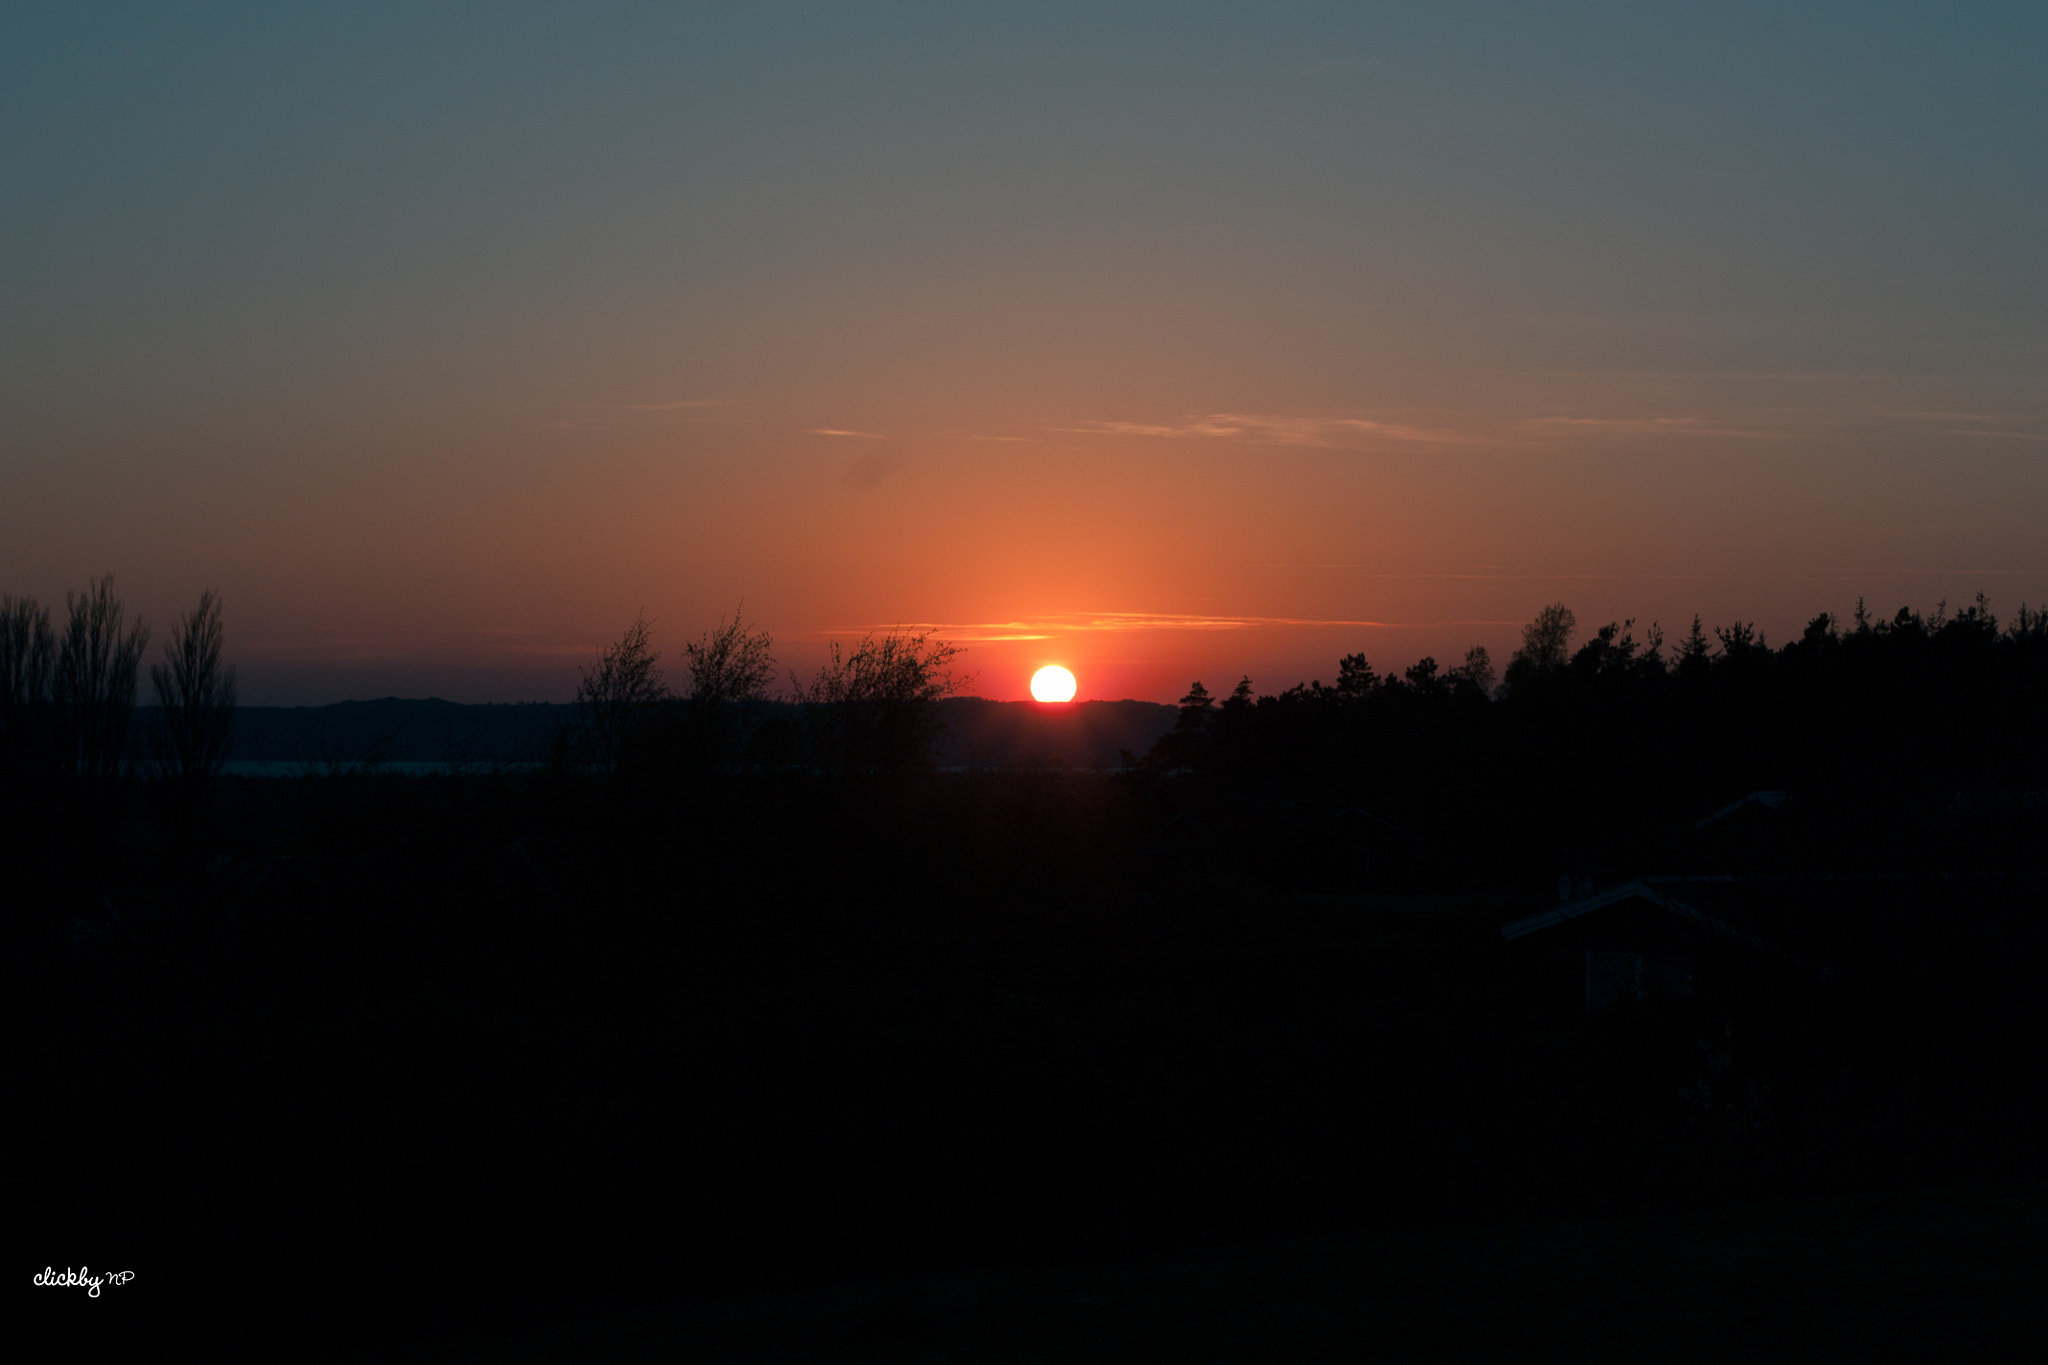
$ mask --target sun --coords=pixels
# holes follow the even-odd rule
[[[1070,671],[1060,665],[1049,665],[1038,670],[1033,676],[1030,683],[1030,691],[1036,701],[1048,703],[1059,703],[1070,702],[1076,694],[1076,680]]]

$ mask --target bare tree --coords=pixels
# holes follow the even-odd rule
[[[581,722],[594,764],[606,770],[616,767],[624,741],[636,729],[647,723],[656,707],[669,696],[658,665],[659,654],[651,648],[652,624],[639,614],[615,645],[598,650],[595,666],[584,671],[576,697]]]
[[[722,617],[717,627],[706,631],[699,640],[685,645],[686,662],[690,680],[690,718],[702,761],[709,767],[726,762],[740,746],[748,708],[766,699],[769,680],[773,677],[772,637],[765,631],[749,630],[742,617],[743,601],[729,620]]]
[[[722,617],[717,628],[706,631],[699,641],[685,645],[691,702],[714,705],[765,699],[768,682],[773,675],[772,638],[766,631],[748,631],[738,608],[729,621]]]
[[[834,641],[826,663],[808,686],[791,677],[796,699],[806,706],[817,758],[823,767],[848,772],[886,771],[925,765],[940,727],[934,704],[970,684],[971,677],[954,674],[953,665],[960,651],[950,644],[907,632],[865,637],[849,655]]]
[[[155,739],[157,767],[162,774],[191,782],[215,775],[224,763],[236,700],[236,678],[233,666],[221,667],[224,638],[220,598],[207,588],[192,613],[177,620],[164,650],[165,662],[151,666],[152,689],[159,709]]]
[[[52,733],[52,706],[56,647],[48,609],[31,599],[0,595],[0,775],[17,778],[35,770],[47,755]]]
[[[54,695],[65,729],[61,760],[66,768],[83,776],[106,777],[119,775],[125,757],[140,660],[148,642],[148,629],[139,621],[124,631],[126,613],[113,591],[113,576],[107,575],[91,582],[83,594],[67,593],[68,618],[54,669]]]

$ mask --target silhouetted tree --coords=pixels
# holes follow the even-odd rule
[[[1496,686],[1496,677],[1489,653],[1484,646],[1474,645],[1468,651],[1463,663],[1451,669],[1446,676],[1454,691],[1462,694],[1473,693],[1482,698],[1491,698]]]
[[[1408,687],[1419,695],[1433,697],[1448,693],[1448,681],[1438,675],[1438,665],[1433,656],[1425,656],[1404,671],[1404,678]]]
[[[690,681],[688,702],[700,760],[709,767],[726,762],[737,752],[746,721],[745,710],[766,699],[769,680],[773,675],[772,639],[767,632],[748,630],[738,607],[729,621],[722,617],[717,627],[706,631],[699,640],[685,645],[686,665]]]
[[[1369,695],[1377,680],[1374,671],[1362,653],[1354,653],[1340,658],[1338,679],[1335,689],[1340,698],[1346,701],[1359,701]]]
[[[1568,647],[1576,625],[1575,614],[1561,602],[1547,606],[1524,628],[1522,647],[1516,657],[1539,669],[1554,670],[1565,665]]]
[[[1155,742],[1149,758],[1160,767],[1168,771],[1199,766],[1215,717],[1215,701],[1204,684],[1197,679],[1179,702],[1179,710],[1172,730]]]
[[[900,633],[866,638],[848,655],[833,641],[826,662],[808,686],[791,677],[796,700],[805,707],[814,760],[825,770],[846,773],[898,771],[928,765],[940,723],[934,705],[972,681],[952,671],[958,648],[923,634]]]
[[[1210,724],[1209,757],[1214,767],[1241,773],[1255,765],[1259,740],[1257,701],[1250,677],[1245,675],[1218,707]]]
[[[53,683],[56,647],[48,610],[30,598],[0,597],[0,777],[22,777],[38,768],[48,758],[52,734]]]
[[[1576,619],[1572,611],[1560,602],[1544,607],[1523,630],[1522,645],[1510,661],[1505,680],[1511,689],[1536,677],[1557,672],[1566,665],[1570,640],[1576,626]]]
[[[757,701],[766,698],[768,683],[773,674],[772,639],[768,632],[748,630],[738,609],[729,621],[722,617],[717,627],[706,631],[699,641],[685,645],[687,671],[690,678],[689,698],[693,703],[716,704]]]
[[[93,778],[119,775],[126,753],[140,660],[148,640],[148,630],[139,621],[126,629],[124,609],[113,591],[112,574],[93,581],[82,595],[67,593],[68,620],[57,654],[54,676],[54,694],[63,729],[61,761],[67,770]]]
[[[657,706],[669,696],[658,666],[659,654],[651,647],[652,627],[642,613],[615,644],[599,650],[595,666],[584,671],[575,696],[591,761],[603,771],[616,768],[622,747],[631,733],[647,724]]]
[[[1764,635],[1753,623],[1738,621],[1727,627],[1717,627],[1714,633],[1721,646],[1720,657],[1723,662],[1746,664],[1769,658],[1770,650]]]
[[[1955,638],[1972,640],[1982,643],[1990,643],[1998,638],[1998,623],[1990,608],[1988,598],[1981,592],[1976,595],[1972,605],[1963,609],[1947,621],[1946,631]]]
[[[1829,613],[1823,612],[1810,620],[1802,633],[1800,644],[1811,650],[1821,649],[1839,640],[1834,617]]]
[[[1709,667],[1711,659],[1711,647],[1702,628],[1701,619],[1696,612],[1693,619],[1690,632],[1680,647],[1676,662],[1676,669],[1682,677],[1694,677],[1705,671]],[[1861,619],[1861,607],[1859,599],[1859,619]]]
[[[165,662],[151,666],[151,680],[158,711],[155,741],[157,766],[162,773],[191,783],[217,774],[225,759],[236,699],[235,668],[222,666],[223,632],[220,598],[207,588],[192,613],[177,620],[164,650]]]
[[[1593,637],[1572,657],[1571,668],[1578,674],[1588,677],[1615,677],[1636,672],[1639,664],[1638,651],[1639,647],[1632,634],[1633,618],[1623,622],[1611,622],[1599,628]],[[1653,671],[1662,672],[1661,659],[1656,659]]]

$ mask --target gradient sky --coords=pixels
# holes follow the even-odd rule
[[[1561,598],[1582,620],[1757,621],[1776,642],[1818,611],[2048,597],[2048,5],[957,6],[534,7],[478,5],[0,8],[0,588],[52,600],[104,570],[159,629],[209,584],[222,590],[245,702],[310,703],[395,693],[472,700],[567,699],[581,663],[644,607],[670,651],[743,599],[791,667],[814,667],[825,640],[903,622],[961,641],[980,694],[1019,698],[1038,663],[1068,663],[1086,696],[1176,698],[1192,677],[1277,691],[1360,649],[1383,671],[1485,642],[1503,663],[1527,617]]]

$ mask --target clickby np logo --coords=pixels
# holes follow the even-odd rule
[[[103,1286],[126,1284],[136,1276],[134,1271],[102,1272],[94,1276],[87,1267],[82,1266],[75,1270],[56,1271],[53,1267],[47,1267],[33,1277],[33,1284],[39,1287],[85,1288],[88,1297],[100,1297]]]

